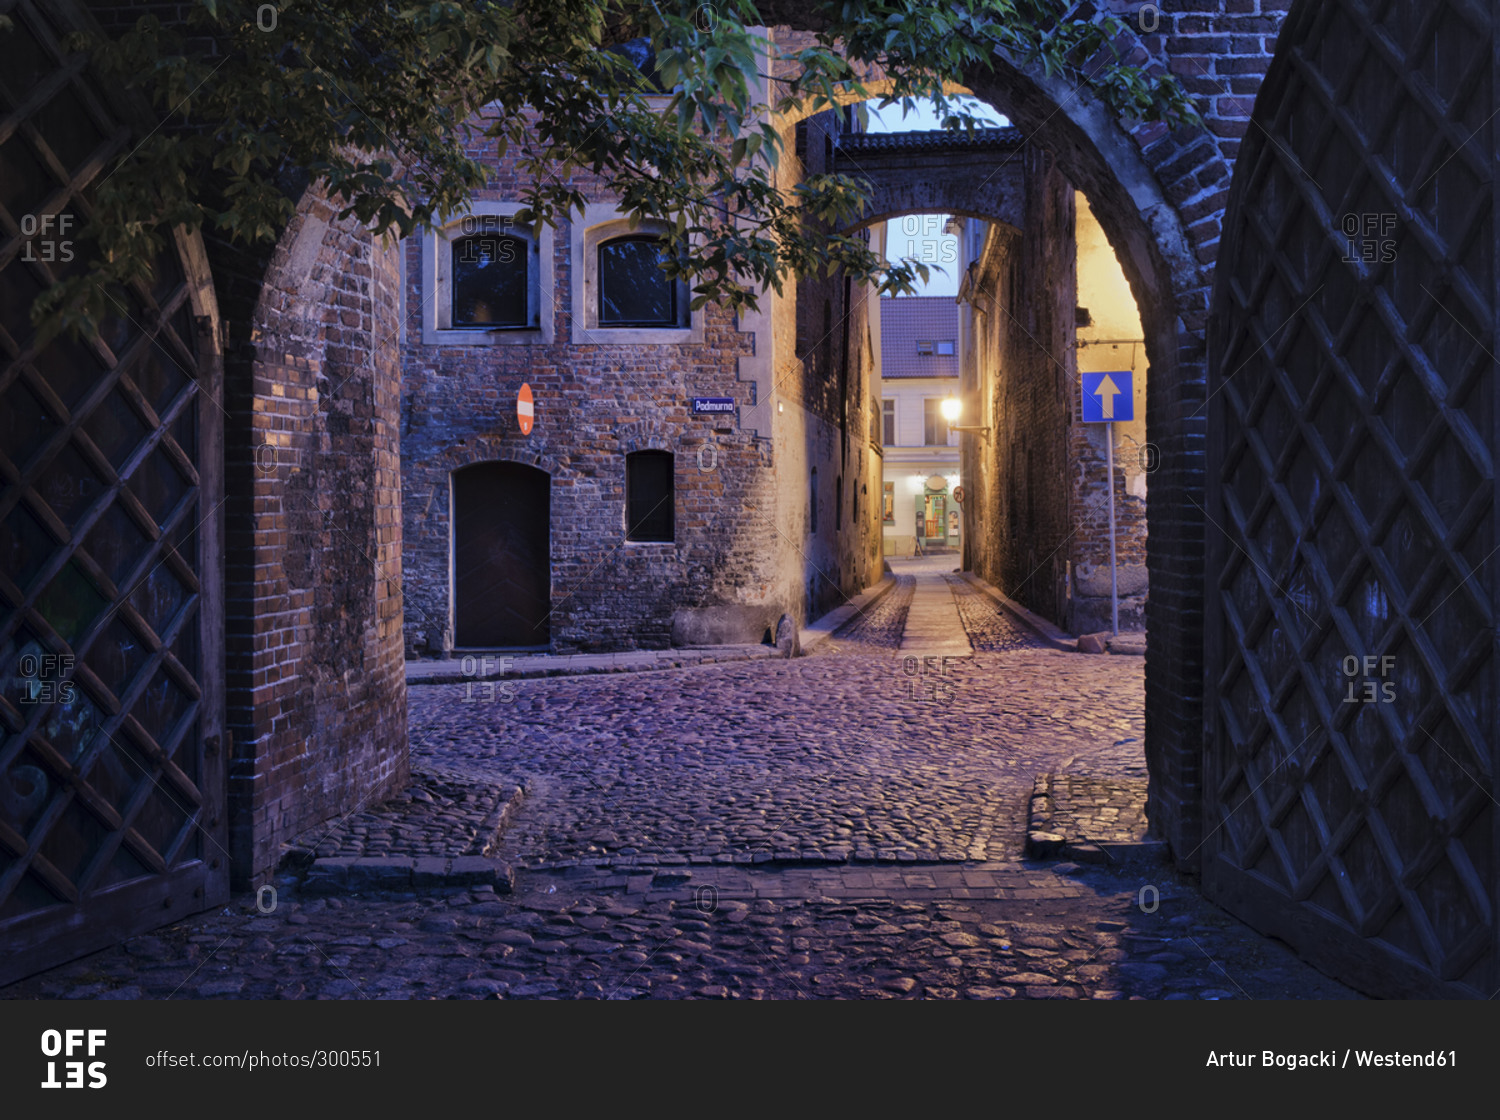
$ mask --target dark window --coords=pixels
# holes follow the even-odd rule
[[[453,276],[452,327],[528,327],[528,245],[523,239],[498,234],[480,233],[457,240],[452,245],[452,272]]]
[[[842,475],[836,476],[835,493],[835,529],[842,529]]]
[[[650,38],[643,37],[619,43],[605,50],[626,60],[639,71],[644,81],[647,93],[671,93],[663,83]]]
[[[621,237],[603,243],[598,247],[599,327],[677,327],[677,284],[659,267],[665,258],[665,242],[660,237]]]
[[[810,482],[810,534],[816,534],[818,530],[818,497],[817,470],[815,466],[811,469]]]
[[[884,399],[882,403],[882,443],[887,446],[896,446],[896,402],[892,399]]]
[[[631,453],[626,458],[627,496],[627,540],[646,542],[670,542],[674,540],[674,494],[673,455],[668,451],[650,450]]]

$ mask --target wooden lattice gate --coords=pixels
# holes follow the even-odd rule
[[[1351,983],[1378,995],[1493,996],[1497,988],[1496,685],[1495,424],[1494,4],[1489,0],[1301,0],[1289,15],[1238,161],[1221,248],[1211,326],[1203,878],[1209,896]]]
[[[94,342],[38,341],[27,316],[35,293],[83,263],[75,233],[90,213],[91,184],[151,123],[121,119],[123,97],[99,95],[80,57],[66,57],[58,41],[84,19],[71,2],[23,3],[5,6],[16,26],[0,38],[0,687],[0,983],[219,902],[228,894],[222,713],[222,657],[218,512],[221,501],[218,328],[201,242],[184,236],[162,256],[155,282],[117,293],[119,311]]]

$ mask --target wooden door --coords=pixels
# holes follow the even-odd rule
[[[1462,0],[1299,0],[1289,15],[1238,160],[1223,231],[1210,329],[1203,880],[1207,894],[1253,925],[1281,937],[1328,971],[1382,996],[1492,996],[1500,983],[1496,949],[1496,660],[1495,421],[1494,3]]]
[[[100,94],[60,48],[60,37],[84,24],[76,6],[61,0],[45,6],[24,2],[8,9],[16,27],[0,34],[0,229],[0,399],[0,947],[0,984],[221,902],[228,896],[219,519],[222,447],[217,317],[200,240],[180,235],[157,262],[155,280],[118,293],[118,310],[92,340],[39,340],[28,319],[32,296],[84,262],[85,243],[74,239],[90,210],[87,186],[145,127],[116,115],[129,100]]]
[[[550,555],[550,476],[544,471],[516,462],[487,462],[453,472],[453,542],[455,643],[458,648],[544,648],[549,646],[551,598]]]

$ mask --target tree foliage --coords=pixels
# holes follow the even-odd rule
[[[197,0],[186,26],[164,26],[148,15],[118,39],[70,43],[91,52],[103,77],[149,97],[163,123],[102,178],[94,192],[94,218],[80,235],[97,243],[90,267],[42,294],[32,312],[42,329],[92,331],[110,308],[110,288],[147,278],[172,226],[203,227],[246,244],[274,240],[292,215],[301,185],[319,183],[346,217],[404,236],[462,212],[486,182],[486,155],[511,155],[527,179],[522,220],[554,223],[584,202],[584,172],[603,182],[634,218],[664,220],[680,252],[668,265],[692,284],[695,307],[713,299],[742,310],[792,276],[843,271],[893,292],[908,291],[925,268],[915,260],[887,264],[860,239],[829,234],[836,224],[858,214],[867,196],[862,182],[837,174],[799,177],[789,190],[778,186],[777,168],[786,155],[775,121],[870,96],[859,75],[877,67],[886,81],[884,104],[935,101],[950,128],[973,127],[973,118],[943,90],[1005,55],[1087,88],[1126,118],[1193,122],[1197,113],[1174,79],[1120,61],[1117,20],[1068,12],[1055,0],[619,0],[283,0],[277,7],[248,0]],[[809,31],[793,48],[772,46],[756,28],[790,21]],[[656,70],[637,64],[648,46]]]

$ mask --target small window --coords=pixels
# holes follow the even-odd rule
[[[892,399],[883,399],[882,404],[882,443],[886,446],[896,446],[896,401]]]
[[[941,415],[941,399],[927,397],[924,401],[924,446],[939,446],[949,444],[955,434],[950,431],[948,423]]]
[[[952,356],[955,352],[955,342],[951,340],[944,340],[936,342],[936,353],[940,355]]]
[[[528,244],[520,238],[492,233],[479,233],[452,242],[452,310],[451,323],[452,327],[523,328],[528,326]]]
[[[599,327],[678,327],[677,285],[660,266],[665,259],[666,243],[662,238],[649,236],[620,237],[600,244],[598,249]]]
[[[626,456],[627,523],[626,540],[636,542],[670,542],[674,540],[674,478],[673,455],[668,451],[649,450],[632,453]]]
[[[918,355],[932,355],[934,352],[934,342],[930,340],[920,340],[916,343]]]
[[[883,487],[883,522],[894,523],[895,491],[895,484],[891,482],[884,482]]]

